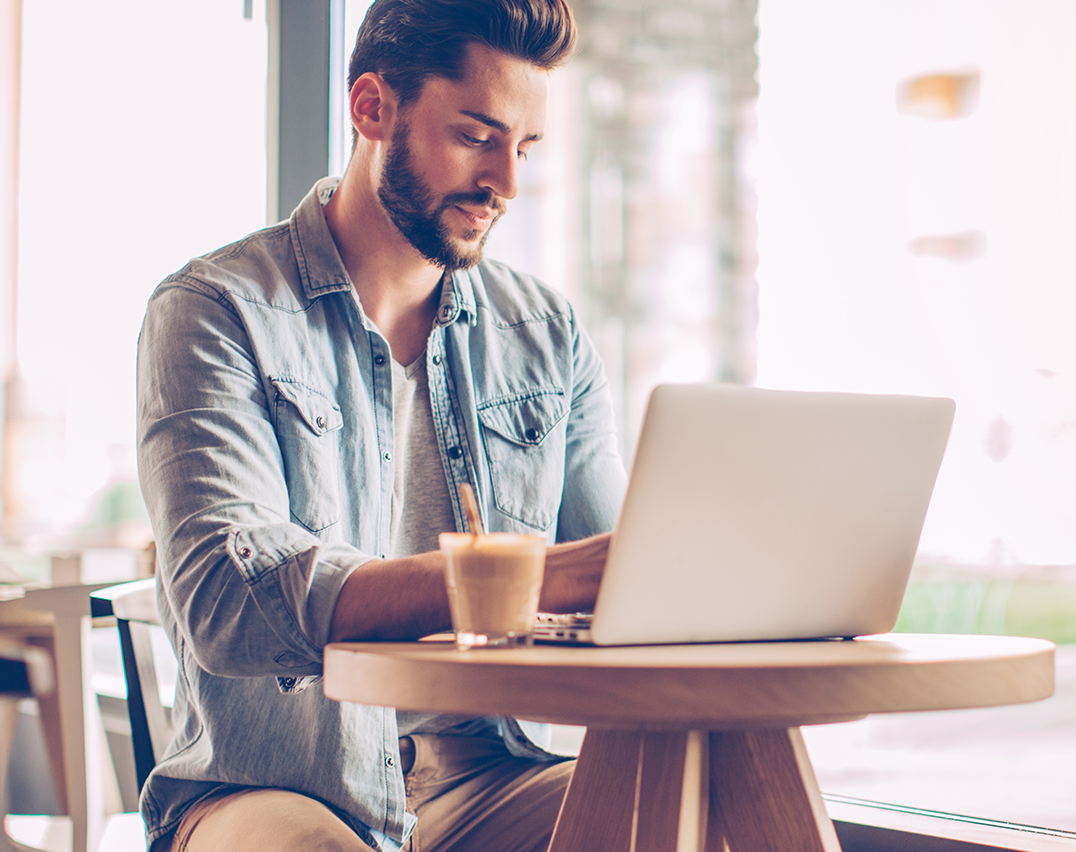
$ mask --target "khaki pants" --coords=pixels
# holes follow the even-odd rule
[[[420,820],[405,849],[409,852],[544,852],[548,845],[575,762],[543,763],[512,757],[499,740],[415,735],[415,763],[405,777],[408,809]],[[321,802],[285,789],[247,788],[207,799],[193,806],[180,822],[171,847],[172,852],[293,852],[372,852],[333,810]]]

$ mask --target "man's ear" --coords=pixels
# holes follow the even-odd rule
[[[352,125],[359,135],[372,141],[385,141],[391,136],[392,121],[396,114],[397,104],[395,94],[385,81],[375,72],[367,72],[360,76],[353,85],[350,94],[350,113]]]

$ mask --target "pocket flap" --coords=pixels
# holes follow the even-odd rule
[[[307,425],[315,434],[322,435],[342,428],[343,422],[340,407],[327,397],[305,386],[292,381],[276,379],[270,379],[278,394],[294,407]]]
[[[511,398],[502,398],[479,407],[478,415],[483,426],[497,433],[507,440],[523,446],[539,445],[567,412],[563,390],[551,389],[526,394]]]

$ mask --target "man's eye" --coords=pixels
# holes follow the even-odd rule
[[[517,158],[521,160],[526,161],[528,157],[529,152],[524,150],[518,150],[517,153]]]
[[[461,134],[465,142],[470,145],[476,147],[482,146],[486,144],[487,140],[474,137],[465,134]]]

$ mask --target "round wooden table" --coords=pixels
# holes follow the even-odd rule
[[[801,725],[848,721],[873,713],[968,708],[1028,702],[1051,696],[1054,682],[1053,644],[1042,640],[1011,637],[893,634],[840,641],[597,648],[537,647],[516,649],[458,651],[452,642],[340,643],[326,647],[324,689],[329,698],[421,711],[510,716],[588,728],[550,847],[551,852],[672,852],[676,850],[750,852],[831,852],[840,848],[819,793],[799,729]]]

